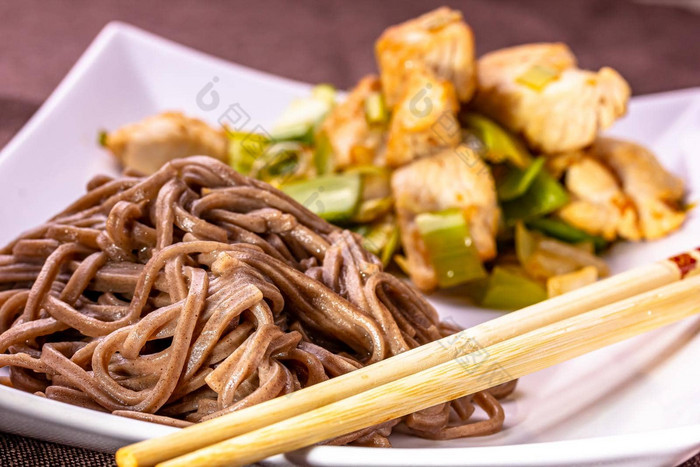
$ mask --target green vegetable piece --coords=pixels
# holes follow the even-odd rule
[[[500,163],[506,161],[510,161],[515,167],[526,168],[530,163],[532,157],[523,142],[492,120],[479,114],[473,113],[467,113],[463,118],[465,126],[479,139],[484,146],[484,158],[489,161],[495,163]]]
[[[443,288],[485,277],[486,274],[471,236],[462,212],[456,208],[439,212],[419,214],[415,220],[420,234],[428,252],[429,257],[437,275],[438,285]]]
[[[527,222],[527,226],[532,229],[539,231],[548,236],[554,238],[573,244],[588,243],[592,243],[596,251],[604,250],[608,246],[608,242],[603,238],[599,236],[589,234],[558,219],[546,218],[538,218]]]
[[[318,175],[323,175],[332,172],[333,168],[333,150],[329,139],[325,132],[320,132],[316,138],[314,152],[314,164]]]
[[[102,147],[106,147],[107,145],[108,133],[103,130],[98,132],[98,144]]]
[[[366,97],[364,104],[365,116],[366,120],[369,125],[382,125],[386,124],[389,118],[389,113],[384,100],[383,95],[379,92],[373,92]]]
[[[284,192],[319,216],[330,222],[340,222],[347,221],[353,217],[357,210],[362,194],[362,177],[358,174],[342,174],[340,175],[326,175],[307,180],[287,184],[281,188]]]
[[[532,233],[528,230],[522,222],[518,221],[515,228],[515,245],[516,255],[521,265],[525,266],[530,258],[537,250],[539,239]]]
[[[295,124],[277,128],[271,132],[271,137],[273,141],[277,142],[294,141],[310,145],[314,143],[314,124],[306,123]]]
[[[394,224],[393,228],[385,246],[380,257],[381,260],[384,267],[388,266],[391,260],[394,255],[400,244],[400,230],[398,225]]]
[[[270,133],[271,137],[274,141],[296,141],[311,145],[314,141],[315,134],[317,127],[322,121],[335,103],[335,90],[331,85],[323,84],[313,88],[310,96],[294,100],[284,111]]]
[[[522,169],[515,167],[509,167],[505,175],[499,183],[497,188],[498,196],[501,201],[510,201],[523,195],[532,184],[537,176],[541,171],[544,166],[545,161],[545,157],[537,157],[526,169]]]
[[[540,65],[534,65],[525,72],[516,78],[516,82],[527,86],[536,91],[540,92],[550,83],[559,79],[561,74],[560,70],[552,67]]]
[[[229,142],[228,161],[230,166],[235,170],[242,174],[247,175],[249,174],[255,162],[266,150],[270,142],[266,136],[254,133],[236,132],[227,131]]]
[[[547,299],[547,294],[544,288],[540,284],[517,273],[502,267],[495,267],[489,279],[486,293],[481,303],[482,306],[489,308],[508,310],[513,310],[523,308]]]
[[[368,223],[376,220],[388,213],[393,208],[393,200],[390,196],[385,198],[381,198],[364,201],[362,201],[357,211],[352,220],[359,223]]]
[[[335,105],[337,94],[337,90],[333,85],[325,83],[316,85],[311,91],[311,96],[315,99],[325,102],[330,106]]]
[[[568,194],[559,182],[545,170],[541,170],[532,182],[528,190],[521,196],[513,200],[502,203],[502,207],[505,220],[507,225],[512,225],[518,220],[529,220],[546,215],[556,210],[566,204],[570,200]]]
[[[255,162],[249,175],[277,186],[294,179],[305,178],[309,175],[310,164],[305,163],[304,156],[310,157],[310,153],[306,154],[302,145],[296,142],[283,142],[269,145],[264,153],[260,155]]]
[[[408,276],[410,275],[410,269],[408,265],[408,261],[406,257],[400,254],[396,254],[393,258],[394,262],[405,275]]]
[[[351,229],[364,237],[363,247],[380,258],[384,266],[387,266],[398,246],[399,242],[399,229],[395,222],[384,222],[372,224],[362,224]]]

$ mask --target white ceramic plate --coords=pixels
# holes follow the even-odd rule
[[[503,432],[489,437],[440,442],[397,436],[392,439],[396,448],[387,450],[349,447],[316,447],[269,460],[274,463],[303,463],[315,465],[452,465],[487,466],[592,465],[660,466],[679,463],[700,449],[700,353],[699,320],[690,320],[585,356],[522,379],[515,394],[505,403],[506,423]],[[6,243],[23,230],[42,222],[83,192],[85,183],[96,173],[117,171],[110,158],[95,144],[98,129],[115,127],[167,109],[177,109],[214,123],[222,117],[228,124],[244,130],[265,129],[293,97],[306,94],[310,86],[237,66],[172,43],[121,23],[107,26],[44,105],[0,155],[0,243]],[[174,429],[73,407],[0,386],[0,430],[102,450],[113,450],[122,445],[169,432]],[[700,88],[635,98],[628,116],[617,124],[611,133],[641,141],[655,150],[668,168],[685,178],[692,201],[700,198],[700,120]],[[609,259],[615,272],[697,246],[700,223],[696,211],[681,231],[659,242],[615,247]],[[432,298],[441,315],[466,327],[496,316],[500,313],[467,308],[456,294]]]

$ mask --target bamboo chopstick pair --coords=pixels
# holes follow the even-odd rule
[[[663,261],[634,269],[569,293],[503,316],[451,336],[333,379],[279,398],[183,429],[164,437],[147,440],[120,449],[116,456],[118,466],[185,466],[244,465],[270,456],[304,447],[483,390],[695,314],[700,310],[700,248]],[[486,349],[486,361],[468,359],[469,355]]]

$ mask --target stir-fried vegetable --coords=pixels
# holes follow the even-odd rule
[[[512,269],[508,269],[503,267],[495,267],[492,272],[489,278],[485,294],[480,304],[485,307],[498,309],[513,310],[525,307],[541,301],[547,299],[547,294],[544,288],[538,283],[532,280]]]
[[[391,212],[393,205],[393,199],[391,195],[390,178],[390,174],[388,170],[380,167],[372,166],[358,166],[344,172],[350,174],[355,173],[361,175],[363,181],[362,200],[357,212],[353,218],[353,222],[362,223],[369,223],[378,219]]]
[[[319,216],[331,222],[347,222],[356,214],[362,195],[362,176],[355,174],[326,175],[303,181],[294,182],[283,186],[282,190],[297,201]]]
[[[553,67],[541,65],[533,65],[533,66],[516,78],[516,82],[525,85],[534,90],[540,92],[550,83],[560,78],[561,71]]]
[[[417,227],[425,246],[432,265],[436,272],[439,287],[448,287],[473,280],[485,277],[486,274],[470,234],[469,229],[462,212],[456,209],[451,209],[445,211],[419,214],[415,219]]]
[[[314,175],[315,169],[313,163],[313,154],[310,149],[297,142],[290,141],[288,142],[274,143],[269,145],[266,149],[253,163],[250,169],[249,175],[279,187],[294,180],[304,179]]]
[[[518,220],[528,220],[543,216],[553,212],[564,205],[569,202],[569,197],[563,186],[545,170],[540,170],[525,193],[521,196],[513,200],[505,202],[502,205],[504,216],[506,223],[512,225]]]
[[[468,131],[474,134],[483,145],[483,151],[479,151],[483,156],[487,160],[494,163],[500,163],[508,161],[517,167],[523,168],[527,167],[532,159],[532,157],[524,144],[513,135],[491,120],[479,114],[473,113],[468,113],[463,116],[463,121]]]
[[[245,175],[249,175],[253,165],[257,159],[261,156],[270,144],[270,140],[264,135],[252,133],[227,131],[229,142],[229,165],[235,170]]]
[[[331,145],[327,135],[323,131],[318,133],[315,140],[314,157],[314,163],[317,175],[324,175],[332,171],[333,163],[333,154]]]
[[[549,218],[538,218],[527,222],[527,226],[532,229],[539,231],[549,236],[566,242],[575,244],[580,243],[592,243],[596,251],[600,251],[606,248],[608,243],[605,239],[599,236],[591,235],[564,222],[557,219]]]
[[[336,92],[332,85],[322,84],[313,88],[310,97],[294,100],[286,109],[276,123],[270,133],[273,140],[278,141],[299,141],[308,144],[313,144],[316,129],[334,105]]]
[[[389,111],[385,103],[383,95],[379,92],[373,92],[365,99],[364,106],[366,122],[370,125],[385,125],[389,119]]]
[[[497,190],[499,200],[504,201],[512,200],[525,194],[544,167],[545,157],[539,157],[532,162],[527,168],[523,169],[516,167],[509,167],[502,179],[498,181]]]
[[[371,199],[366,201],[362,201],[357,211],[352,220],[359,223],[366,223],[371,222],[391,212],[393,205],[393,201],[391,197],[386,197],[384,198]]]
[[[515,243],[517,257],[523,268],[530,277],[545,280],[552,277],[573,272],[587,266],[594,266],[598,272],[599,276],[606,276],[609,271],[604,261],[593,254],[592,248],[588,248],[584,245],[573,245],[561,242],[547,237],[538,232],[530,232],[522,223],[517,223],[515,231]]]
[[[398,247],[400,238],[398,226],[391,215],[387,219],[371,224],[362,224],[352,229],[363,236],[364,240],[363,244],[364,248],[376,255],[380,258],[384,266],[388,265]]]

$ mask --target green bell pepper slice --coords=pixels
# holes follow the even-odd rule
[[[529,228],[536,230],[550,237],[574,244],[591,242],[596,251],[602,251],[608,246],[608,242],[603,238],[599,236],[590,234],[586,232],[557,219],[549,218],[540,218],[531,220],[526,223]]]
[[[515,199],[502,203],[502,207],[505,220],[507,225],[512,225],[518,220],[530,220],[535,218],[544,216],[555,211],[569,202],[569,195],[560,183],[550,174],[546,170],[541,170],[536,176],[525,193],[521,196]]]
[[[497,192],[499,200],[504,201],[509,201],[524,195],[530,187],[544,167],[545,157],[537,157],[527,168],[523,169],[516,167],[509,167],[503,177],[499,182],[497,188]]]

